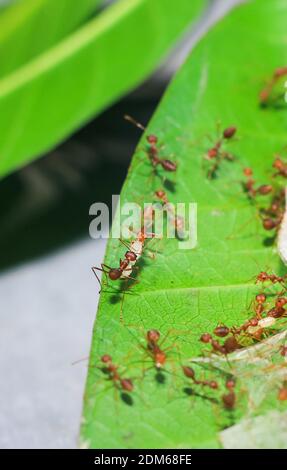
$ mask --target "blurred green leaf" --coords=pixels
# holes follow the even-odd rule
[[[159,62],[205,4],[202,0],[173,2],[162,0],[122,0],[106,9],[103,13],[53,48],[44,53],[28,64],[0,80],[0,124],[1,130],[0,153],[0,176],[4,175],[50,149],[91,118],[141,81],[158,66]]]
[[[0,77],[6,75],[27,62],[56,43],[70,33],[86,19],[92,14],[100,0],[81,0],[79,3],[72,0],[21,0],[4,11],[0,17]]]
[[[248,413],[249,417],[275,408],[284,409],[284,403],[277,402],[278,382],[272,383],[274,376],[263,369],[264,382],[270,381],[270,386],[263,388],[257,408],[245,387],[245,373],[252,373],[252,366],[239,377],[237,385],[237,405],[233,412],[223,410],[221,395],[226,392],[225,380],[232,367],[223,357],[225,368],[201,364],[194,365],[198,376],[217,379],[220,389],[213,393],[206,388],[194,387],[183,377],[180,364],[188,364],[190,359],[202,355],[203,345],[198,341],[201,333],[210,332],[219,324],[238,325],[253,315],[251,302],[259,288],[254,282],[254,276],[264,269],[279,273],[284,271],[274,248],[266,243],[266,235],[255,215],[255,210],[242,191],[243,168],[249,166],[254,169],[257,181],[263,183],[271,170],[274,154],[286,145],[287,105],[283,99],[280,107],[261,109],[258,100],[259,92],[276,68],[287,64],[286,35],[287,5],[280,0],[265,2],[258,0],[238,8],[215,27],[198,45],[169,88],[148,128],[148,133],[157,134],[164,145],[164,156],[175,155],[179,164],[174,192],[167,192],[170,202],[198,203],[198,246],[193,250],[180,250],[178,240],[164,238],[153,261],[146,254],[138,276],[139,282],[124,296],[123,309],[124,326],[120,321],[121,296],[107,292],[102,292],[95,326],[85,398],[81,436],[82,445],[97,448],[207,448],[220,446],[219,432],[237,422]],[[150,180],[150,164],[142,149],[146,141],[143,137],[133,160],[121,196],[121,201],[151,202],[153,191],[161,188],[161,180]],[[222,128],[237,125],[239,138],[232,143],[229,150],[237,156],[235,162],[223,162],[216,179],[208,180],[203,163],[208,149],[217,138],[216,125],[220,119]],[[128,403],[112,388],[99,369],[101,354],[111,354],[115,363],[126,369],[125,376],[134,378],[135,388]],[[166,339],[163,348],[171,348],[166,368],[160,381],[144,349],[146,330],[157,328]],[[105,262],[110,266],[117,266],[126,249],[117,240],[111,239],[108,244]],[[268,396],[261,396],[268,389]]]

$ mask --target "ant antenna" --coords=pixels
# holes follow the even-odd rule
[[[133,118],[129,115],[124,115],[124,119],[130,122],[140,129],[144,131],[147,129],[143,126],[143,125],[138,122]]]
[[[82,358],[77,360],[73,362],[72,363],[71,365],[73,366],[77,364],[88,360],[90,358],[88,357],[84,357],[86,358]]]

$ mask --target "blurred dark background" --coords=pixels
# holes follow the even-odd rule
[[[0,448],[7,448],[64,448],[76,446],[81,412],[81,404],[86,372],[85,362],[72,367],[71,362],[89,354],[92,328],[96,313],[98,296],[98,285],[90,270],[91,265],[99,265],[104,255],[105,240],[89,240],[89,208],[92,203],[98,201],[110,203],[112,194],[119,194],[134,149],[140,136],[139,132],[123,120],[123,114],[129,113],[145,124],[153,113],[173,73],[181,64],[192,46],[204,32],[238,0],[214,0],[201,20],[158,71],[139,88],[102,114],[60,146],[41,159],[6,178],[0,183],[0,218],[1,222],[0,243],[0,293],[2,314],[0,363],[1,373]]]

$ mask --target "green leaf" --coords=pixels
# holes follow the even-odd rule
[[[204,448],[220,446],[219,433],[225,428],[235,424],[246,415],[248,408],[248,394],[245,387],[245,374],[241,375],[236,386],[237,402],[235,410],[229,413],[222,406],[221,395],[226,392],[224,383],[228,371],[232,372],[232,366],[223,358],[225,367],[194,365],[197,374],[218,379],[219,391],[212,393],[204,388],[194,388],[198,395],[188,396],[185,389],[190,385],[181,372],[180,364],[189,364],[188,359],[203,355],[204,346],[198,340],[202,333],[211,332],[220,321],[230,326],[239,325],[253,315],[251,302],[259,288],[254,282],[259,270],[266,269],[278,273],[283,270],[275,249],[265,244],[266,234],[256,216],[255,208],[243,193],[241,185],[243,168],[249,166],[254,169],[258,182],[264,183],[271,170],[273,155],[286,145],[287,110],[284,100],[278,109],[260,107],[258,101],[259,92],[276,68],[287,64],[286,36],[287,4],[281,0],[266,2],[256,0],[238,8],[216,26],[199,44],[170,86],[148,128],[148,132],[157,135],[165,146],[164,155],[175,155],[179,165],[176,176],[175,192],[167,192],[170,202],[196,202],[198,206],[198,246],[192,250],[180,250],[178,240],[164,238],[154,260],[150,260],[146,254],[138,276],[139,283],[126,293],[123,304],[124,325],[120,322],[121,296],[106,292],[102,292],[95,327],[84,404],[81,444],[94,448]],[[150,163],[142,150],[144,138],[138,147],[121,194],[121,204],[130,201],[151,201],[153,192],[163,185],[159,179],[150,179]],[[224,127],[237,125],[239,139],[230,145],[230,151],[236,155],[236,162],[223,162],[216,179],[209,180],[203,167],[203,157],[212,144],[207,138],[208,133],[216,140],[216,124],[220,119]],[[135,388],[130,405],[126,404],[105,378],[99,369],[101,354],[111,354],[114,363],[127,368],[124,375],[134,378]],[[142,348],[145,344],[144,332],[151,328],[157,328],[163,336],[168,335],[162,347],[171,348],[164,374],[165,383],[156,380],[156,373]],[[249,417],[276,408],[285,407],[277,401],[277,382],[269,394],[249,411]],[[110,266],[117,266],[126,249],[117,240],[109,239],[105,262]],[[271,380],[267,369],[260,370],[266,381]],[[218,402],[209,401],[213,396]]]
[[[81,0],[81,2],[75,2],[72,0],[22,0],[6,9],[0,16],[0,77],[4,76],[18,68],[58,42],[60,40],[70,33],[78,26],[95,10],[98,0]]]
[[[0,176],[4,175],[50,149],[61,141],[91,118],[141,81],[155,68],[171,46],[191,22],[205,3],[200,0],[193,1],[169,2],[165,0],[121,0],[107,9],[100,15],[63,41],[13,73],[0,80],[0,122],[1,130],[0,155]]]

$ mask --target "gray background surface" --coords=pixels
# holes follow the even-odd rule
[[[88,202],[81,210],[86,220],[86,227],[81,237],[74,241],[40,254],[33,259],[17,258],[17,249],[26,243],[24,236],[27,231],[33,233],[43,223],[39,217],[44,208],[57,198],[58,184],[47,173],[52,167],[55,174],[61,174],[69,191],[69,184],[86,184],[81,169],[74,165],[74,161],[66,161],[53,152],[39,164],[33,164],[16,176],[23,185],[33,189],[32,197],[23,197],[17,206],[11,208],[5,220],[12,224],[16,248],[15,260],[2,269],[0,277],[1,323],[0,358],[1,389],[0,400],[0,448],[76,448],[83,394],[87,369],[85,362],[72,366],[72,362],[89,354],[92,329],[96,313],[98,297],[98,286],[90,270],[91,265],[99,265],[103,257],[105,241],[93,241],[88,238]],[[208,12],[177,51],[151,80],[146,83],[133,97],[143,101],[150,95],[158,99],[171,73],[184,59],[190,47],[211,24],[234,4],[239,3],[235,0],[214,1]],[[86,153],[87,171],[100,142],[89,139],[89,145],[80,147],[74,143],[73,152],[77,155],[77,150]],[[114,134],[107,131],[108,140],[113,142]],[[63,152],[69,153],[70,148],[67,142]],[[150,115],[154,106],[153,101],[149,110]],[[16,232],[20,221],[22,229]]]

